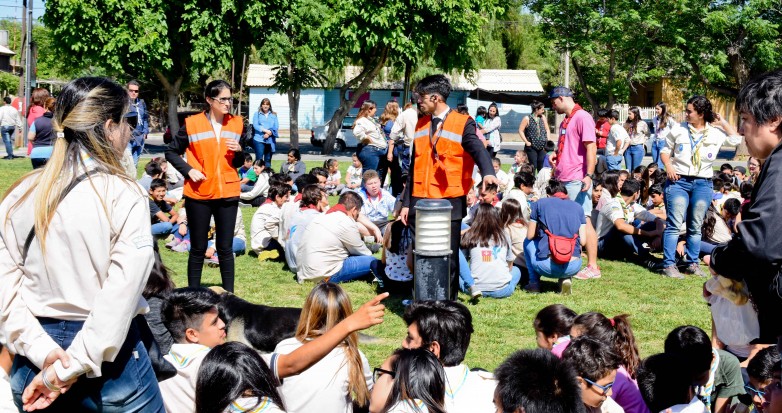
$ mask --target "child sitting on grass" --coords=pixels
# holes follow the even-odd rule
[[[291,188],[288,184],[273,185],[269,190],[269,196],[261,207],[257,210],[253,216],[251,224],[251,248],[258,256],[259,261],[264,261],[268,259],[274,259],[283,255],[284,251],[279,241],[281,208],[288,201],[290,194]]]
[[[521,277],[520,270],[512,265],[515,258],[511,248],[511,243],[503,229],[497,208],[483,202],[479,207],[472,225],[462,236],[461,245],[465,257],[470,256],[470,265],[460,267],[460,290],[475,297],[482,295],[495,298],[504,298],[512,295]]]
[[[413,276],[411,272],[412,258],[412,235],[409,227],[405,225],[401,220],[391,222],[386,228],[383,240],[383,249],[381,261],[384,264],[380,272],[379,277],[382,281],[384,290],[394,294],[410,294],[413,287]]]
[[[149,204],[152,227],[152,236],[166,236],[177,231],[179,227],[177,223],[178,215],[176,211],[165,200],[166,190],[167,192],[165,180],[160,179],[153,179],[149,188]]]
[[[563,354],[562,361],[569,364],[576,372],[578,381],[581,388],[581,398],[587,413],[624,413],[623,409],[611,398],[612,390],[616,377],[619,364],[619,357],[614,353],[609,345],[587,336],[583,336],[573,340]]]
[[[362,181],[363,171],[362,164],[357,155],[353,153],[352,158],[352,164],[348,168],[346,172],[345,181],[346,184],[344,189],[340,192],[343,193],[352,190],[357,190],[361,187]]]
[[[570,332],[573,322],[577,315],[573,310],[561,304],[552,304],[540,310],[537,314],[533,322],[533,327],[536,333],[536,340],[538,347],[552,351],[558,345],[564,342],[569,342],[570,338]],[[561,350],[558,354],[562,354]]]
[[[669,354],[662,353],[651,356],[644,361],[638,372],[638,384],[644,400],[650,411],[654,412],[679,413],[705,413],[709,411],[696,395],[690,379],[681,369],[682,361],[676,357]]]
[[[335,159],[331,158],[324,162],[324,168],[328,171],[328,175],[325,186],[326,193],[330,196],[339,195],[345,187],[345,185],[340,183],[341,179],[341,174],[339,170],[339,162]]]

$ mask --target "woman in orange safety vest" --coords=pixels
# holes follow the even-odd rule
[[[187,118],[166,152],[166,159],[186,178],[184,188],[185,205],[190,236],[190,253],[188,261],[188,286],[199,286],[208,238],[211,217],[214,217],[215,226],[216,248],[224,288],[229,291],[234,290],[234,256],[231,249],[240,192],[240,179],[236,170],[244,163],[243,145],[239,142],[244,135],[244,123],[241,116],[230,115],[232,96],[230,84],[222,80],[214,80],[205,87],[205,97],[208,107],[206,111]]]

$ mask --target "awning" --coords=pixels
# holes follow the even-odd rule
[[[546,95],[544,94],[539,95],[526,93],[504,92],[495,92],[477,88],[468,93],[471,99],[511,104],[521,104],[528,105],[532,103],[532,101],[537,100],[547,106],[548,100]]]

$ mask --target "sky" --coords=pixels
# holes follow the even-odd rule
[[[23,11],[22,4],[22,0],[0,0],[0,19],[5,19],[12,18],[20,21]],[[33,10],[33,17],[37,20],[44,14],[44,4],[43,0],[32,0]]]

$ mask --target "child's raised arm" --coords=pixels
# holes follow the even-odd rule
[[[385,306],[380,302],[390,294],[386,292],[377,296],[364,304],[355,312],[321,336],[306,343],[291,353],[278,355],[276,363],[276,375],[280,379],[298,374],[312,366],[324,357],[347,338],[351,333],[365,329],[383,322],[383,318]]]

